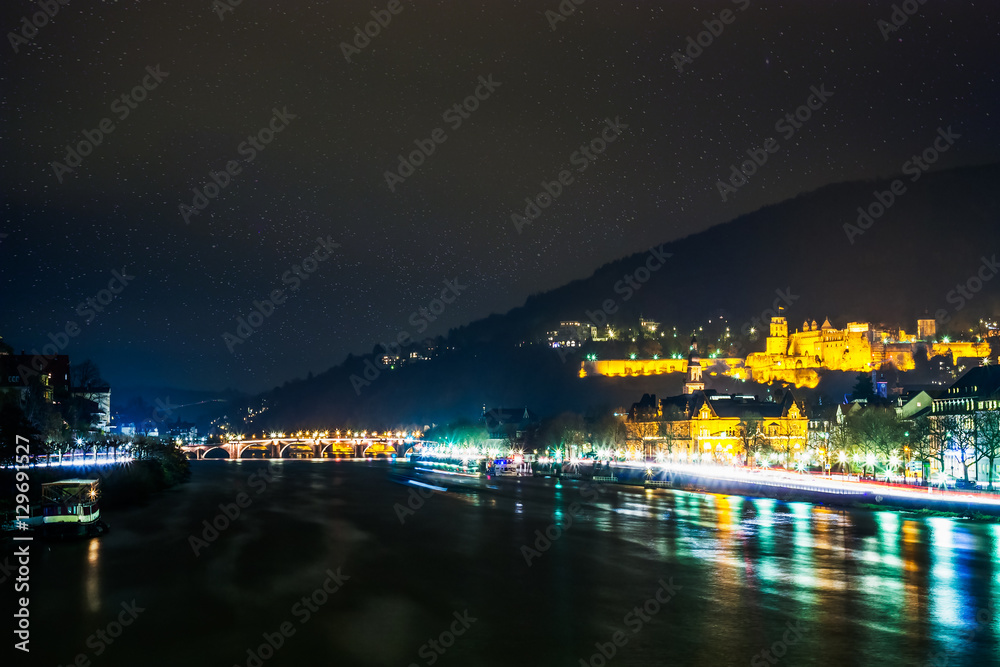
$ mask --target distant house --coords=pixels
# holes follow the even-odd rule
[[[111,414],[111,391],[110,387],[102,386],[103,387],[79,388],[72,390],[72,395],[84,399],[93,406],[91,412],[93,427],[105,433],[110,430]]]
[[[582,346],[586,341],[591,340],[597,335],[597,329],[589,323],[583,323],[576,321],[562,321],[557,329],[547,332],[546,337],[546,344],[550,347],[555,348],[578,347]]]
[[[180,439],[190,441],[197,439],[198,433],[197,429],[194,423],[181,421],[179,418],[176,422],[169,422],[164,426],[165,434],[172,439]]]
[[[539,421],[536,415],[526,407],[522,408],[494,408],[487,410],[484,404],[482,419],[491,439],[504,439],[508,438],[514,443],[523,443],[530,433],[537,428]]]

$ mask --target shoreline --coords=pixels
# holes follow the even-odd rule
[[[969,498],[934,493],[931,488],[922,489],[918,487],[905,489],[912,494],[927,492],[927,499],[908,496],[895,495],[896,487],[886,487],[884,494],[864,487],[853,491],[824,490],[820,488],[808,489],[783,486],[776,482],[726,479],[693,473],[669,471],[669,480],[653,479],[650,485],[643,470],[632,468],[612,468],[616,481],[601,482],[609,485],[638,488],[661,488],[694,492],[767,498],[785,502],[803,502],[847,509],[857,509],[917,512],[933,516],[948,516],[1000,523],[1000,503],[988,504]]]

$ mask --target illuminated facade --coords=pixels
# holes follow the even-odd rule
[[[808,419],[789,391],[781,403],[762,402],[754,395],[724,395],[705,388],[696,341],[692,339],[687,370],[688,375],[682,394],[657,401],[655,395],[646,395],[630,409],[626,423],[627,441],[631,450],[640,451],[645,457],[668,458],[679,461],[700,460],[746,463],[747,457],[765,450],[791,456],[805,449],[808,436]]]
[[[718,373],[731,377],[763,383],[781,382],[799,387],[815,388],[819,383],[821,371],[869,372],[889,362],[902,372],[915,369],[914,353],[920,347],[926,348],[929,357],[949,354],[954,365],[959,357],[982,358],[989,355],[990,349],[987,342],[949,342],[927,343],[917,341],[917,337],[902,330],[881,329],[864,322],[851,322],[843,329],[835,329],[828,319],[819,326],[815,320],[803,322],[802,329],[789,333],[787,319],[776,315],[771,320],[764,351],[749,354],[746,358],[722,358],[710,360]],[[688,371],[688,359],[613,359],[609,360],[590,360],[582,362],[580,376],[597,375],[620,377],[655,375]]]
[[[932,319],[920,319],[917,321],[918,329],[917,336],[919,340],[926,341],[932,341],[936,336],[936,320]]]
[[[781,403],[761,402],[756,396],[716,394],[712,389],[657,400],[655,395],[644,395],[641,401],[633,405],[626,422],[627,441],[631,449],[641,450],[645,456],[678,461],[709,460],[730,463],[746,463],[748,447],[752,456],[764,451],[776,452],[779,457],[792,457],[806,448],[808,437],[808,418],[789,392]]]

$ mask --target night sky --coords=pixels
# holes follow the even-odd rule
[[[657,4],[586,1],[551,28],[559,2],[400,2],[393,16],[382,2],[243,2],[220,16],[210,0],[162,3],[71,1],[29,41],[4,39],[0,144],[3,209],[0,236],[0,335],[17,349],[40,348],[72,320],[82,329],[65,350],[77,361],[93,357],[113,385],[259,390],[324,369],[412,327],[409,315],[441,294],[446,279],[467,286],[426,335],[520,305],[527,296],[585,276],[607,261],[698,231],[829,183],[891,175],[949,124],[963,136],[935,168],[996,162],[1000,156],[1000,101],[995,73],[1000,54],[1000,8],[994,3],[927,2],[892,33],[876,23],[891,18],[893,2]],[[723,202],[715,183],[770,137],[780,146],[748,184]],[[222,338],[263,299],[283,287],[287,298],[233,354]],[[518,233],[510,217],[565,169],[574,179],[540,217]],[[446,140],[391,192],[384,174],[439,128]],[[775,128],[776,121],[806,102],[812,86],[833,94],[787,141]],[[179,208],[232,161],[239,170],[216,198],[186,221]],[[719,35],[678,73],[673,57],[725,10],[732,12]],[[52,166],[107,117],[114,128],[71,172]],[[340,43],[351,42],[376,9],[392,20],[347,62]],[[109,285],[114,270],[135,277],[100,313],[77,308]],[[626,126],[595,160],[571,156],[616,118]],[[4,2],[2,30],[21,31],[21,17],[39,11],[34,2]],[[338,244],[316,262],[296,291],[289,288],[320,237]],[[274,121],[280,130],[260,151],[241,144]],[[484,97],[466,118],[445,112],[477,91]],[[120,102],[145,80],[141,101]]]

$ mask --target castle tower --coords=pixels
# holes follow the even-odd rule
[[[690,350],[688,360],[688,378],[683,389],[683,394],[692,394],[699,391],[704,391],[705,387],[702,377],[702,367],[700,363],[700,356],[698,350],[696,337],[692,335]]]
[[[777,316],[771,318],[770,327],[770,334],[766,341],[766,353],[770,355],[785,355],[788,348],[788,325],[785,317]]]

